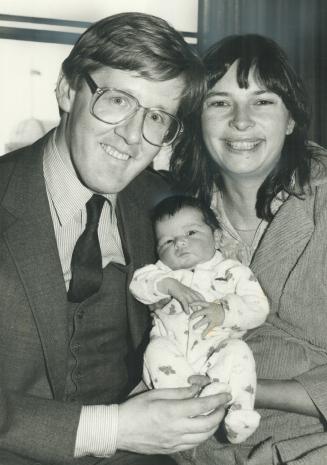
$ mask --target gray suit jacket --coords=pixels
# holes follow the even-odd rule
[[[37,463],[66,464],[70,463],[73,453],[81,406],[75,403],[62,402],[66,377],[66,359],[68,343],[67,324],[67,297],[45,187],[42,162],[45,137],[33,145],[2,157],[0,161],[0,465]],[[168,193],[167,184],[160,176],[150,170],[146,170],[135,179],[118,197],[117,207],[123,226],[127,252],[132,262],[131,273],[137,268],[154,260],[154,242],[148,213],[150,208]],[[140,357],[147,334],[149,321],[148,310],[127,294],[127,308],[131,340],[136,353],[135,364],[140,364]],[[84,459],[80,463],[90,463],[89,459]]]

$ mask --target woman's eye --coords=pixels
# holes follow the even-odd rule
[[[275,104],[274,103],[272,100],[263,99],[261,99],[255,102],[255,104],[259,106],[263,106]]]
[[[213,101],[208,101],[206,104],[207,108],[222,108],[230,106],[228,105],[230,104],[226,101],[222,100],[217,100]]]
[[[197,233],[195,232],[197,231],[191,230],[189,231],[188,231],[186,235],[189,236],[191,236]]]

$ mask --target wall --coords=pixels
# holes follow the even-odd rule
[[[110,0],[43,0],[1,0],[0,13],[0,54],[2,62],[0,77],[1,100],[0,113],[0,155],[19,146],[26,145],[39,137],[58,122],[59,116],[54,91],[61,62],[69,53],[72,44],[88,24],[109,15],[127,11],[137,11],[153,14],[164,18],[177,29],[194,35],[197,31],[197,16],[198,0]],[[191,43],[197,40],[193,37],[186,39]],[[26,40],[16,40],[22,37]]]
[[[270,37],[285,49],[293,66],[302,78],[308,91],[312,108],[312,120],[309,137],[327,147],[327,41],[327,0],[199,0],[199,46],[202,51],[207,49],[211,44],[228,35],[234,34],[257,33]]]
[[[175,27],[180,30],[197,32],[197,6],[198,0],[92,0],[91,2],[88,0],[37,0],[28,1],[24,0],[1,0],[0,13],[4,14],[75,20],[93,22],[105,16],[127,11],[137,11],[157,15],[167,20]]]

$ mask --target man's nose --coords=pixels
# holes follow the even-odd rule
[[[115,133],[124,139],[127,144],[130,145],[139,144],[141,141],[143,136],[142,136],[144,117],[144,109],[140,109],[126,121],[120,124],[115,127]]]
[[[230,126],[240,131],[244,131],[254,126],[254,122],[251,116],[251,111],[248,105],[244,104],[239,104],[234,107],[230,122],[229,123]]]

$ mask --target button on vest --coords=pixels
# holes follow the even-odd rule
[[[128,338],[126,304],[126,283],[128,266],[110,263],[103,271],[103,282],[99,291],[79,304],[69,303],[70,339],[68,358],[68,368],[66,384],[66,400],[79,401],[85,404],[103,404],[120,402],[130,389],[128,376],[127,361],[129,349]]]

